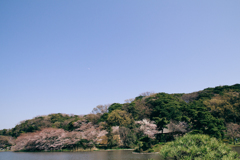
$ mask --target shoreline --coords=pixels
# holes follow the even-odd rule
[[[159,152],[145,152],[147,153],[141,152],[142,153],[136,152],[132,152],[132,154],[159,154]]]
[[[45,151],[44,150],[40,151],[23,151],[25,150],[19,151],[5,150],[0,150],[0,152],[33,152],[31,153],[36,152],[89,152],[104,151],[114,151],[123,150],[127,150],[131,151],[131,150],[133,151],[134,149],[99,149],[95,148],[97,149],[91,149],[93,150],[88,149],[84,150],[83,149],[75,150],[59,150]]]

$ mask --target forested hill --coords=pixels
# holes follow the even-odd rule
[[[240,84],[236,84],[231,86],[218,86],[214,88],[207,88],[201,91],[185,94],[177,94],[157,93],[155,94],[148,92],[143,93],[133,99],[129,99],[123,104],[116,103],[109,105],[100,105],[93,109],[92,113],[84,116],[61,114],[61,113],[44,116],[39,116],[32,119],[23,121],[21,122],[13,128],[8,130],[6,129],[0,130],[0,135],[7,135],[17,137],[22,133],[31,132],[51,127],[56,128],[61,128],[68,131],[71,131],[75,129],[74,122],[85,119],[85,120],[94,124],[97,124],[101,122],[107,122],[112,126],[120,126],[133,127],[134,121],[141,120],[145,118],[150,119],[155,121],[159,129],[161,129],[172,120],[179,121],[193,122],[198,118],[202,119],[212,117],[209,118],[217,121],[221,119],[226,123],[231,122],[240,123]],[[201,112],[207,114],[202,117],[196,117]],[[192,129],[201,129],[199,123],[198,126],[192,126]]]
[[[92,110],[92,114],[82,115],[52,114],[45,116],[39,116],[32,119],[23,121],[11,129],[6,129],[0,130],[0,146],[15,145],[15,150],[41,150],[60,149],[68,147],[73,147],[80,144],[87,144],[88,146],[105,145],[110,148],[113,146],[121,146],[125,147],[140,146],[145,150],[154,144],[164,141],[169,141],[174,139],[174,133],[183,134],[187,132],[194,134],[200,133],[209,135],[221,139],[228,135],[227,126],[235,125],[240,127],[240,84],[236,84],[231,86],[220,86],[213,88],[207,88],[200,91],[187,94],[182,93],[180,94],[154,93],[146,92],[132,99],[126,99],[124,104],[115,103],[108,105],[99,105]],[[164,136],[159,133],[164,133],[167,128],[172,129],[168,137]],[[12,137],[16,138],[16,145],[6,139],[12,139]],[[42,139],[42,145],[34,145],[39,139]],[[54,137],[59,139],[55,141],[50,141]]]
[[[72,122],[75,122],[80,119],[81,116],[76,115],[72,115],[57,113],[59,114],[52,114],[44,116],[38,116],[32,119],[28,120],[24,120],[22,121],[17,125],[13,128],[9,130],[3,129],[4,130],[0,130],[0,135],[9,135],[14,137],[18,137],[21,133],[32,132],[40,130],[44,128],[50,128],[48,127],[58,128],[62,128],[65,130],[72,130]]]

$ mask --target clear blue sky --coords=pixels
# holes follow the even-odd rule
[[[220,0],[214,1],[204,0],[200,1],[186,0],[182,1],[176,0],[121,0],[117,1],[107,0],[66,1],[58,0],[0,0],[0,129],[13,127],[22,120],[29,119],[39,115],[46,115],[51,113],[84,114],[90,113],[94,107],[100,104],[116,103],[123,103],[125,99],[133,98],[146,91],[173,93],[187,93],[221,85],[232,85],[240,82],[240,0]]]

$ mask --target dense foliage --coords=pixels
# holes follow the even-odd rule
[[[194,135],[188,134],[184,136],[176,139],[175,141],[169,142],[161,148],[161,155],[165,158],[173,158],[177,160],[210,160],[208,159],[215,160],[221,160],[219,159],[228,160],[237,160],[239,155],[235,152],[231,151],[232,150],[223,143],[214,138],[209,137],[211,136],[198,134]]]
[[[0,136],[0,148],[7,149],[7,148],[12,146],[15,145],[15,139],[13,137],[7,136]]]
[[[73,134],[78,135],[75,141],[65,141],[60,148],[68,147],[69,148],[78,146],[78,144],[86,144],[104,148],[121,147],[129,148],[136,146],[140,152],[146,150],[156,143],[170,141],[174,140],[176,136],[182,135],[188,132],[191,134],[204,134],[221,139],[233,139],[239,136],[239,129],[236,129],[240,122],[240,84],[236,84],[231,86],[220,86],[213,88],[207,88],[201,91],[185,94],[182,93],[178,94],[156,93],[146,92],[141,94],[135,98],[125,100],[124,104],[115,103],[107,105],[99,105],[93,109],[92,113],[83,116],[62,114],[60,113],[43,116],[39,116],[32,119],[23,121],[11,129],[6,129],[0,130],[0,135],[16,137],[17,147],[20,142],[23,144],[22,148],[32,148],[29,150],[40,149],[30,147],[26,144],[34,144],[37,142],[21,142],[26,140],[23,136],[28,137],[34,135],[37,137],[44,133],[45,129],[64,132],[65,136]],[[47,143],[43,138],[38,138]],[[63,140],[58,136],[59,141]],[[52,149],[59,149],[58,147]]]
[[[30,120],[21,121],[20,124],[16,125],[13,129],[8,130],[6,129],[0,130],[0,135],[6,135],[16,137],[20,136],[21,133],[33,132],[38,131],[44,128],[48,128],[50,127],[57,128],[61,128],[67,130],[72,130],[72,123],[80,119],[81,119],[81,117],[76,115],[71,115],[63,114],[57,113],[59,114],[52,114],[45,116],[38,116]]]

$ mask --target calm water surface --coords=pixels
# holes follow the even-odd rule
[[[155,160],[162,160],[162,158],[157,154],[132,154],[132,151],[116,150],[118,151],[105,151],[85,152],[0,152],[0,160],[147,160],[151,158]],[[234,147],[233,150],[237,151],[240,155],[240,147]]]
[[[0,152],[0,160],[147,160],[150,158],[152,158],[156,160],[161,160],[160,156],[157,154],[132,154],[132,151],[116,150],[118,151],[104,151],[84,152]]]

